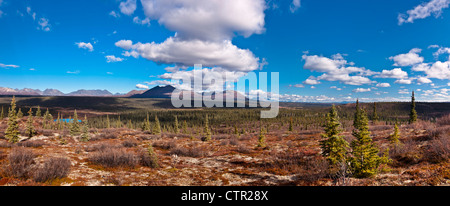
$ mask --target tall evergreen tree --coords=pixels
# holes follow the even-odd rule
[[[207,116],[206,114],[205,123],[204,129],[205,137],[205,141],[210,141],[211,139],[212,134],[211,133],[209,126],[208,114]]]
[[[37,117],[41,117],[41,113],[40,106],[37,106],[37,110],[35,116]]]
[[[379,166],[383,163],[383,159],[378,154],[379,150],[373,142],[369,131],[367,115],[365,113],[362,109],[359,114],[360,115],[359,119],[361,120],[359,127],[355,128],[352,135],[356,138],[351,144],[352,152],[351,151],[352,157],[350,158],[351,168],[354,176],[358,178],[362,178],[374,176],[378,171]]]
[[[411,105],[410,115],[409,123],[411,124],[417,121],[417,113],[415,108],[416,106],[415,102],[415,98],[414,91],[412,92]]]
[[[186,120],[184,120],[183,123],[183,133],[185,134],[189,133],[187,131],[188,128]]]
[[[356,107],[354,116],[354,120],[353,124],[354,128],[359,128],[361,125],[361,109],[359,103],[359,99],[357,99],[356,103]]]
[[[11,104],[8,115],[8,126],[5,133],[5,136],[8,141],[12,143],[17,143],[19,140],[19,130],[18,120],[16,112],[16,103],[14,95],[11,102]]]
[[[158,117],[155,115],[155,122],[153,130],[153,133],[158,135],[162,134],[161,127]]]
[[[149,119],[149,115],[147,112],[147,117],[145,121],[144,122],[142,129],[144,131],[151,131],[150,121]]]
[[[266,139],[263,128],[260,124],[260,133],[258,139],[258,143],[257,147],[259,147],[263,148],[267,146],[266,143],[265,139]]]
[[[325,133],[321,135],[323,139],[320,143],[322,150],[322,155],[329,161],[330,165],[337,165],[338,163],[342,163],[346,162],[347,151],[348,147],[348,143],[343,137],[340,133],[342,132],[341,126],[337,112],[335,106],[333,105],[330,111],[326,116],[326,122],[324,126]]]
[[[175,117],[174,128],[175,131],[173,131],[177,134],[180,132],[179,129],[178,119],[176,115]]]
[[[290,118],[289,127],[289,131],[293,131],[293,120],[291,116]]]
[[[85,115],[82,128],[81,130],[82,134],[81,133],[80,141],[85,142],[89,141],[90,137],[89,136],[89,127],[88,123],[87,116]]]
[[[134,129],[131,119],[129,119],[127,124],[127,128],[130,129]]]
[[[26,125],[26,129],[25,131],[27,136],[30,138],[34,136],[36,132],[34,127],[33,124],[34,123],[33,118],[33,112],[31,107],[28,113],[28,117]]]
[[[109,120],[109,115],[107,115],[106,120],[106,128],[111,128],[110,119]]]
[[[51,124],[51,120],[52,122],[53,118],[48,109],[48,107],[45,113],[44,112],[43,121],[43,128],[45,129],[49,129],[49,128]]]
[[[60,112],[58,112],[57,124],[57,128],[58,130],[62,130],[63,129],[62,114],[61,116]]]
[[[4,119],[5,115],[4,117],[4,110],[3,106],[1,107],[0,120]]]
[[[118,128],[122,128],[122,124],[120,115],[119,115],[117,120],[116,123],[116,127]]]
[[[70,133],[72,136],[76,136],[80,134],[80,127],[78,119],[77,111],[75,109],[74,114],[74,116],[71,123],[70,128]]]
[[[373,113],[372,120],[374,123],[378,121],[379,119],[377,112],[377,106],[376,102],[374,102],[373,107]]]

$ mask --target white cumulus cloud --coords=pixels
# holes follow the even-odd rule
[[[410,66],[421,63],[424,61],[424,58],[419,55],[419,52],[420,54],[422,50],[418,48],[413,48],[415,49],[411,49],[408,53],[404,54],[400,54],[395,56],[390,57],[389,59],[394,61],[394,66],[399,66],[403,67],[406,66]]]
[[[301,1],[299,0],[293,0],[290,6],[290,10],[293,14],[294,13],[301,7]]]
[[[356,88],[358,89],[354,89],[353,92],[358,93],[365,92],[369,92],[372,90],[369,88]]]
[[[197,40],[183,41],[172,37],[161,43],[139,43],[133,44],[132,41],[127,40],[123,40],[116,42],[116,46],[129,51],[128,55],[136,56],[136,52],[142,57],[155,62],[169,64],[175,64],[183,66],[192,66],[195,64],[201,64],[205,67],[221,67],[230,71],[252,71],[259,68],[259,58],[255,57],[251,51],[246,49],[241,49],[231,43],[231,41],[213,42]]]
[[[264,61],[260,61],[249,49],[242,49],[232,44],[232,38],[236,35],[241,35],[247,37],[253,34],[261,34],[264,30],[264,11],[266,8],[264,0],[230,0],[226,1],[220,0],[141,0],[146,19],[135,18],[135,23],[146,24],[155,19],[161,25],[172,31],[176,32],[175,36],[169,38],[162,42],[141,43],[141,42],[134,43],[129,40],[123,40],[116,42],[116,46],[126,50],[122,55],[136,57],[140,56],[148,60],[159,63],[168,64],[174,64],[178,66],[192,67],[195,64],[201,64],[205,67],[219,67],[228,71],[251,71],[259,69],[264,65]],[[120,5],[125,6],[126,3],[134,3],[129,0]]]
[[[125,59],[118,57],[113,56],[115,55],[109,55],[104,57],[107,59],[107,63],[118,62],[120,62],[124,60]]]
[[[428,17],[432,15],[432,13],[435,17],[439,17],[442,13],[443,9],[449,8],[450,0],[432,0],[430,1],[417,6],[412,9],[407,11],[405,15],[404,13],[398,15],[398,24],[401,25],[405,23],[412,23],[417,19],[423,19]]]
[[[137,7],[136,3],[138,2],[135,0],[126,0],[128,1],[121,2],[119,6],[121,12],[126,15],[130,15],[134,13]]]
[[[408,73],[404,71],[400,68],[396,68],[392,70],[382,70],[381,74],[380,74],[375,77],[379,78],[389,78],[400,79],[404,79],[408,77]]]
[[[137,84],[136,87],[136,88],[141,89],[148,89],[150,88],[146,85],[141,84]]]
[[[375,86],[378,87],[382,87],[387,88],[385,87],[390,87],[392,86],[388,83],[379,83]]]
[[[362,67],[353,67],[354,63],[346,61],[341,54],[337,54],[332,56],[332,58],[329,58],[316,55],[311,55],[303,54],[302,59],[306,62],[302,68],[317,72],[325,73],[318,77],[317,76],[317,80],[338,81],[350,85],[359,85],[375,83],[366,76],[371,76],[377,73],[366,69]]]
[[[79,47],[77,48],[85,49],[89,50],[91,53],[94,49],[93,46],[91,43],[80,42],[76,42],[78,43],[74,43]]]

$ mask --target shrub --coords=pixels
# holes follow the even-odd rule
[[[0,148],[9,148],[13,145],[11,143],[4,141],[0,141]]]
[[[135,167],[137,164],[139,159],[138,158],[133,152],[128,151],[123,148],[107,148],[100,150],[93,154],[89,156],[88,160],[96,164],[102,165],[102,166],[111,168],[116,167]]]
[[[119,134],[112,132],[114,133],[102,133],[97,135],[90,140],[96,140],[111,139],[117,139],[119,136]]]
[[[442,116],[442,117],[437,119],[436,122],[437,125],[442,126],[446,125],[450,125],[450,114],[446,114],[448,115]]]
[[[43,129],[41,132],[43,136],[51,137],[54,136],[54,131],[52,130],[47,129]]]
[[[122,142],[122,146],[125,147],[136,147],[138,144],[138,142],[134,140],[124,140],[126,141]]]
[[[396,161],[397,164],[406,165],[415,164],[419,162],[420,158],[420,154],[418,150],[417,146],[414,141],[410,140],[402,144],[397,144],[392,147],[389,151],[389,156]]]
[[[69,159],[62,157],[52,157],[50,158],[45,160],[42,166],[38,168],[35,172],[33,176],[33,180],[37,182],[44,182],[52,180],[66,177],[69,173],[70,171],[71,163]]]
[[[156,147],[167,150],[174,148],[178,147],[177,146],[177,145],[175,140],[171,141],[158,141],[153,143],[153,147]]]
[[[10,175],[16,177],[21,178],[25,178],[29,177],[32,167],[35,162],[34,160],[36,156],[32,151],[32,150],[27,148],[21,147],[14,147],[10,153],[8,157],[9,165],[6,172]]]
[[[187,148],[183,147],[175,147],[170,150],[170,154],[173,155],[183,156],[190,157],[204,157],[208,155],[208,153],[206,147],[192,145]]]
[[[424,160],[429,162],[436,163],[442,162],[448,160],[450,157],[450,140],[449,136],[445,136],[447,137],[443,137],[432,140],[428,146],[424,155]]]
[[[95,144],[87,146],[85,149],[85,151],[90,152],[100,151],[104,150],[109,149],[121,148],[123,146],[121,145],[115,145],[108,143],[98,143],[100,144]]]
[[[250,148],[249,148],[244,145],[239,144],[236,150],[238,152],[244,154],[250,154],[251,152]]]
[[[139,152],[140,164],[143,166],[154,168],[158,168],[159,166],[158,159],[151,145],[146,150],[142,148]]]
[[[32,141],[26,141],[18,143],[17,145],[23,147],[30,147],[37,148],[41,147],[46,144],[44,141],[40,140],[34,140]]]

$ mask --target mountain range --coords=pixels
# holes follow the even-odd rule
[[[148,90],[133,90],[125,94],[121,94],[119,93],[113,94],[110,92],[106,90],[85,90],[83,89],[68,93],[64,93],[56,89],[47,89],[43,91],[36,89],[25,88],[23,89],[15,89],[4,87],[0,87],[0,95],[5,95],[28,96],[86,96],[109,97],[130,97],[134,95],[138,95],[143,93],[147,91]]]
[[[156,86],[153,88],[146,90],[133,90],[125,94],[121,94],[119,93],[113,94],[107,90],[85,90],[83,89],[72,92],[66,94],[56,89],[47,89],[43,91],[36,89],[31,89],[27,88],[23,89],[15,89],[3,87],[0,87],[0,95],[32,96],[71,96],[98,97],[115,97],[138,98],[151,98],[170,99],[175,88],[175,87],[169,85],[165,86]],[[228,96],[233,96],[233,99],[236,100],[240,99],[244,100],[248,99],[245,96],[238,92],[234,91],[226,91],[222,94],[224,102]],[[195,99],[195,97],[199,97],[201,100],[202,95],[197,93],[191,92],[191,99]],[[211,98],[215,99],[215,93],[213,93]]]

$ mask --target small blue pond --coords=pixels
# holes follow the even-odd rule
[[[60,119],[60,121],[64,122],[69,123],[73,122],[73,119]],[[78,122],[83,122],[80,120],[78,120]],[[57,122],[57,120],[53,120],[56,122]]]

